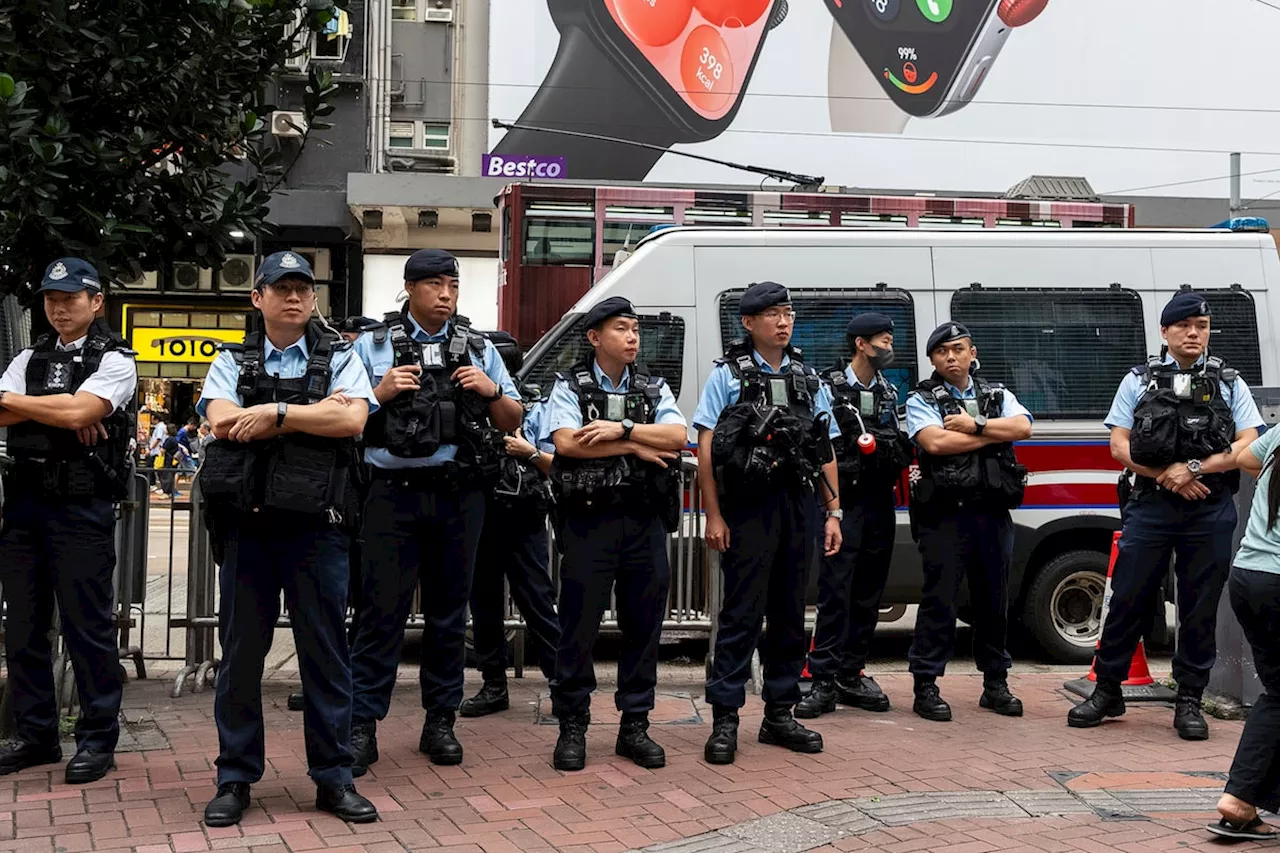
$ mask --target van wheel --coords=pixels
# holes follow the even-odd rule
[[[1055,662],[1067,664],[1088,664],[1092,659],[1101,630],[1102,609],[1108,563],[1107,555],[1094,551],[1072,551],[1055,557],[1046,563],[1035,576],[1029,589],[1024,610],[1024,623],[1045,654]]]

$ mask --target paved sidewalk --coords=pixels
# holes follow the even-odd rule
[[[0,781],[0,851],[182,853],[210,850],[249,850],[266,853],[328,849],[345,853],[438,850],[496,853],[543,851],[690,853],[804,853],[808,851],[1049,851],[1157,851],[1222,849],[1205,831],[1242,724],[1211,720],[1212,739],[1196,744],[1177,739],[1168,707],[1132,706],[1124,719],[1087,732],[1065,727],[1069,701],[1057,673],[1014,676],[1012,685],[1028,709],[1024,719],[1002,718],[977,708],[981,679],[962,673],[941,682],[957,718],[950,724],[926,723],[910,713],[910,676],[892,673],[879,679],[895,703],[893,712],[877,715],[844,709],[813,723],[826,739],[826,752],[817,756],[796,755],[754,742],[763,706],[752,696],[743,715],[738,763],[712,768],[700,759],[711,716],[700,698],[699,667],[663,681],[653,734],[667,749],[668,767],[646,771],[612,755],[618,717],[607,694],[597,698],[586,772],[563,775],[548,764],[558,730],[548,717],[542,678],[512,682],[512,711],[458,725],[468,757],[461,767],[435,768],[416,749],[421,721],[415,682],[403,681],[379,734],[381,759],[358,785],[381,809],[381,822],[355,828],[313,810],[314,790],[306,777],[301,715],[285,710],[289,682],[267,682],[268,778],[253,788],[254,804],[240,827],[208,830],[199,821],[204,804],[213,793],[215,743],[211,690],[171,700],[167,678],[128,684],[126,728],[115,774],[87,787],[66,786],[57,772],[32,769]]]

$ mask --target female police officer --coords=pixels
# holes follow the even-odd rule
[[[305,257],[283,251],[264,258],[251,295],[253,307],[243,347],[226,345],[211,367],[196,410],[211,422],[217,440],[210,445],[200,476],[220,554],[220,637],[223,653],[216,684],[215,712],[220,744],[217,794],[206,807],[205,824],[221,827],[238,823],[248,805],[250,784],[262,778],[265,762],[261,688],[264,660],[275,632],[281,589],[290,610],[305,696],[304,723],[309,773],[318,788],[316,807],[353,823],[377,820],[376,808],[353,788],[349,742],[352,699],[348,647],[344,629],[347,602],[349,531],[343,525],[348,475],[355,460],[354,440],[377,405],[362,366],[339,337],[310,317],[315,305],[313,273]]]

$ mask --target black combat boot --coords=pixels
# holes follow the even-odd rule
[[[481,717],[509,709],[509,697],[506,678],[497,679],[485,679],[483,686],[475,696],[463,700],[459,710],[460,716],[470,718]]]
[[[704,749],[704,758],[707,763],[718,765],[733,764],[736,754],[739,717],[737,709],[717,706],[713,708],[713,729]]]
[[[1073,708],[1068,714],[1068,723],[1070,727],[1081,728],[1089,728],[1098,726],[1108,717],[1119,717],[1125,713],[1125,706],[1120,683],[1112,681],[1107,681],[1099,678],[1092,694],[1087,700]]]
[[[352,776],[358,778],[366,774],[369,766],[379,760],[378,746],[376,732],[376,722],[371,721],[351,724],[350,747],[353,757]]]
[[[427,754],[433,764],[445,766],[462,764],[463,759],[463,748],[453,732],[456,716],[453,711],[438,711],[428,711],[420,739],[419,750]]]
[[[823,739],[819,733],[808,729],[796,722],[790,706],[785,704],[772,704],[766,706],[765,715],[758,736],[759,743],[782,746],[795,752],[806,753],[820,753],[823,749]]]
[[[628,758],[640,767],[652,769],[665,767],[665,753],[662,747],[652,740],[648,733],[649,725],[648,713],[623,713],[615,750],[617,755]]]
[[[794,717],[805,719],[817,718],[824,714],[834,712],[836,705],[836,682],[832,679],[818,679],[813,682],[809,694],[805,697],[795,706]]]
[[[18,772],[29,767],[61,762],[62,752],[55,733],[53,739],[43,744],[30,743],[19,739],[14,739],[0,749],[0,776]]]
[[[952,712],[948,703],[942,699],[935,678],[916,678],[914,686],[914,694],[913,711],[919,716],[927,720],[945,722],[952,720]]]
[[[207,805],[204,814],[204,822],[208,827],[225,827],[235,825],[241,821],[243,813],[250,805],[250,784],[245,782],[227,782],[219,785],[215,796]]]
[[[984,678],[984,689],[979,701],[980,707],[994,711],[998,714],[1013,717],[1021,717],[1023,713],[1023,706],[1020,700],[1010,692],[1006,674]]]
[[[584,770],[586,758],[586,734],[590,720],[589,714],[563,715],[559,717],[560,732],[553,756],[553,765],[557,770],[568,771]]]
[[[890,701],[873,678],[860,674],[851,678],[836,678],[836,698],[839,703],[872,712],[886,712],[890,710]],[[797,716],[800,716],[797,708]]]
[[[1202,712],[1202,697],[1201,692],[1180,688],[1177,695],[1173,725],[1181,739],[1188,740],[1207,740],[1209,736],[1208,726]]]

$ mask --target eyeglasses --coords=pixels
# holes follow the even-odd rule
[[[313,294],[314,290],[314,285],[308,282],[281,280],[276,281],[266,286],[273,294],[282,298],[288,298],[291,294],[296,294],[301,298],[305,298]]]
[[[795,311],[790,309],[773,309],[762,312],[760,315],[765,321],[776,323],[779,321],[790,324],[795,322],[797,316]]]

